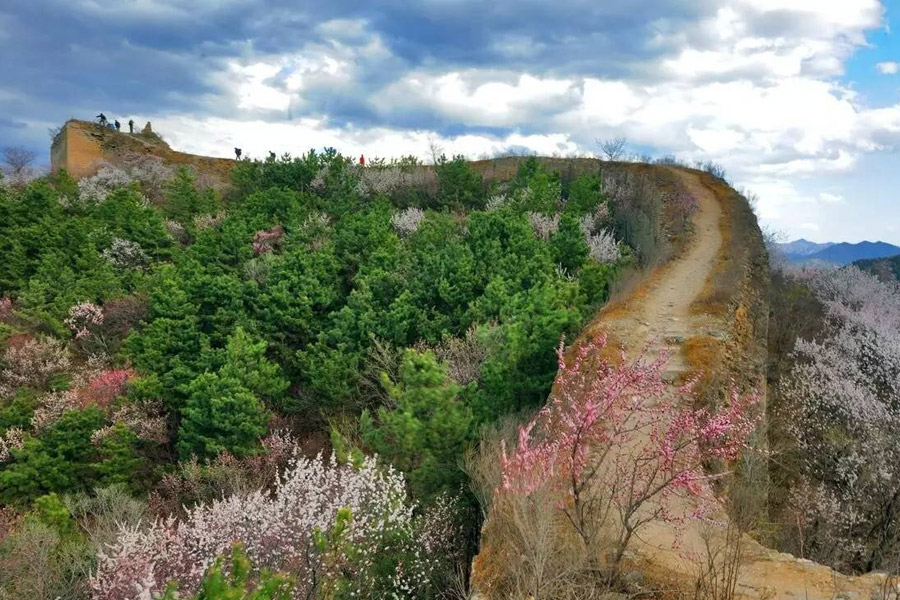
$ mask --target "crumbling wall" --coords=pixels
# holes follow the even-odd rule
[[[142,131],[134,134],[112,130],[87,121],[69,120],[63,126],[53,141],[51,148],[51,170],[63,168],[76,179],[94,175],[101,163],[119,164],[138,155],[151,155],[161,158],[166,164],[190,166],[200,175],[210,178],[224,185],[230,181],[230,173],[235,161],[228,159],[201,156],[175,151],[160,137],[152,131],[149,123]]]

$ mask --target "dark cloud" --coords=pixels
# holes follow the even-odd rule
[[[173,0],[159,0],[135,3],[112,0],[40,0],[6,3],[0,10],[0,52],[3,76],[0,80],[0,113],[26,122],[18,141],[44,145],[46,127],[70,117],[90,117],[102,110],[111,115],[193,113],[211,116],[286,118],[286,112],[242,115],[212,75],[223,71],[227,60],[300,53],[311,44],[331,44],[318,27],[334,19],[365,19],[367,32],[348,32],[344,45],[365,44],[370,34],[377,34],[392,56],[370,65],[362,55],[359,74],[350,87],[310,86],[291,108],[294,117],[304,114],[328,115],[330,122],[388,126],[447,127],[450,123],[428,123],[427,110],[413,116],[374,111],[366,99],[411,69],[441,70],[474,68],[529,72],[540,75],[563,74],[617,75],[635,63],[666,50],[647,44],[655,29],[695,18],[709,7],[708,2],[637,0],[625,4],[590,1],[489,3],[468,0],[411,2],[396,0],[373,2],[341,0],[326,3],[277,0],[269,2],[202,0],[189,3]]]
[[[331,127],[379,127],[465,133],[479,130],[476,118],[462,125],[428,98],[411,98],[392,107],[387,89],[410,73],[432,78],[452,71],[461,72],[471,89],[487,81],[514,84],[521,74],[578,80],[586,76],[655,84],[661,79],[660,59],[676,55],[683,47],[716,48],[716,32],[699,24],[722,4],[717,0],[630,0],[626,2],[587,0],[525,0],[489,3],[482,0],[334,0],[327,2],[284,0],[141,0],[33,0],[4,3],[0,10],[0,115],[19,124],[16,128],[0,122],[0,143],[22,143],[46,153],[47,129],[71,117],[89,118],[101,111],[110,116],[186,115],[276,121],[309,116],[325,118]],[[245,107],[236,91],[237,79],[229,66],[272,60],[284,67],[264,83],[288,98],[283,106]],[[515,110],[523,117],[514,129],[526,134],[552,131],[554,117],[577,105],[581,95],[554,95]],[[795,12],[751,14],[747,23],[754,34],[779,37],[820,24]],[[305,72],[300,92],[291,92],[290,78],[304,57],[320,58],[336,56],[347,73]],[[755,81],[765,78],[765,64],[750,64],[726,73],[698,74],[698,82],[744,78]],[[503,122],[497,132],[512,130],[513,125]]]

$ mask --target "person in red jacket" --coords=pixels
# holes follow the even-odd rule
[[[359,159],[359,165],[361,166],[365,166],[365,160],[364,155],[361,155]]]

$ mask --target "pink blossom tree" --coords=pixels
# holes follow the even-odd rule
[[[254,253],[258,255],[273,252],[280,244],[284,235],[284,229],[279,224],[270,229],[257,231],[254,235],[252,245]]]
[[[561,494],[559,507],[583,543],[590,559],[596,561],[602,536],[611,534],[612,564],[617,567],[633,535],[649,522],[663,520],[675,523],[708,513],[714,500],[707,483],[715,476],[707,474],[703,466],[711,461],[733,461],[739,454],[759,421],[753,414],[756,395],[741,396],[732,392],[727,406],[717,411],[691,408],[693,398],[686,387],[669,394],[662,377],[665,355],[652,362],[641,360],[628,364],[623,352],[620,365],[598,359],[607,341],[602,337],[585,341],[566,358],[561,344],[559,350],[559,373],[551,402],[531,421],[519,430],[518,443],[513,452],[502,451],[502,485],[498,492],[528,496],[550,488]]]

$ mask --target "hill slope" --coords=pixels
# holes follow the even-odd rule
[[[765,335],[765,316],[757,320],[756,314],[767,310],[758,276],[766,267],[757,225],[741,226],[741,209],[746,203],[737,199],[737,194],[712,178],[694,171],[675,169],[685,188],[697,200],[699,209],[692,217],[696,234],[683,254],[653,272],[637,290],[617,304],[599,312],[581,337],[607,332],[615,347],[621,343],[630,350],[629,360],[641,355],[651,360],[660,349],[670,353],[666,374],[673,387],[684,378],[701,375],[700,386],[711,380],[734,378],[735,385],[764,388],[763,367],[765,357],[754,353],[758,334]],[[833,598],[840,592],[851,598],[867,596],[881,583],[881,576],[846,577],[829,568],[769,549],[746,537],[745,562],[737,576],[735,597],[776,599]],[[707,530],[701,520],[690,520],[678,527],[658,520],[649,524],[632,547],[633,555],[627,568],[642,571],[653,581],[690,586],[697,569],[696,557],[703,557],[707,543],[717,548],[726,529]],[[503,566],[517,564],[517,549],[508,547],[507,527],[495,513],[490,514],[483,530],[481,551],[473,565],[472,582],[479,598],[499,598],[507,576]],[[701,359],[691,351],[702,346],[713,349]],[[678,509],[689,513],[691,499],[685,498]],[[726,522],[724,511],[713,518]]]
[[[863,270],[873,274],[885,281],[895,281],[900,280],[900,255],[887,258],[871,259],[865,259],[856,261],[852,264]]]

